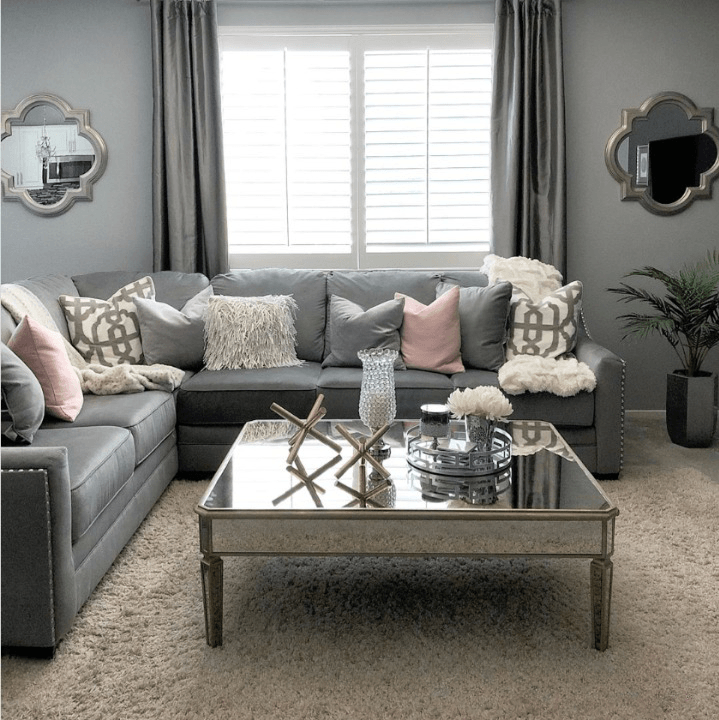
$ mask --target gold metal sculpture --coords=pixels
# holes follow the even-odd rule
[[[341,460],[341,454],[342,447],[314,427],[326,415],[326,409],[321,406],[325,396],[319,394],[311,410],[306,419],[300,419],[276,403],[271,404],[271,410],[298,427],[298,431],[289,439],[290,450],[286,461],[288,472],[301,481],[273,500],[273,506],[278,505],[298,490],[304,487],[308,490],[317,508],[323,507],[319,495],[325,493],[324,489],[314,481],[325,472]],[[337,454],[319,468],[311,472],[307,471],[298,454],[303,443],[308,435],[316,439],[334,450]]]
[[[341,466],[334,475],[338,479],[334,484],[351,495],[354,499],[347,507],[358,505],[362,507],[384,507],[384,505],[372,499],[392,486],[389,479],[391,474],[371,452],[374,446],[381,441],[382,437],[390,428],[389,423],[376,431],[368,438],[364,437],[357,439],[343,425],[339,424],[335,427],[350,444],[355,449],[352,457]],[[355,464],[358,468],[358,489],[353,488],[339,481],[340,477]],[[374,470],[371,475],[372,482],[369,488],[367,482],[367,464],[371,465]]]
[[[314,427],[326,414],[326,409],[320,406],[324,399],[324,394],[319,394],[309,414],[307,419],[300,419],[276,403],[271,404],[271,410],[285,419],[294,424],[300,429],[289,441],[291,449],[287,459],[287,464],[292,464],[303,441],[309,435],[333,449],[336,452],[340,454],[342,449],[340,445],[329,438]]]

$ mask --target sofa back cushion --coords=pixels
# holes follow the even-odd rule
[[[364,307],[372,307],[388,300],[395,299],[395,292],[407,296],[425,305],[431,305],[437,297],[436,290],[438,283],[445,282],[461,286],[487,286],[487,277],[476,270],[453,270],[441,271],[398,269],[379,269],[377,270],[339,270],[328,273],[327,282],[327,296],[336,295]],[[330,355],[330,348],[327,340],[324,356]]]
[[[70,341],[70,337],[66,323],[64,312],[58,301],[60,295],[78,296],[78,291],[69,276],[49,274],[9,283],[24,287],[36,296],[48,310],[54,321],[57,328],[66,340]],[[18,325],[3,307],[2,316],[2,342],[7,342]]]
[[[129,271],[106,271],[73,276],[72,280],[76,288],[75,294],[86,297],[105,299],[113,295],[118,289],[147,276],[151,277],[155,288],[155,299],[159,302],[165,303],[179,310],[194,296],[209,285],[209,279],[201,273],[187,273],[175,271],[162,271],[153,273]]]
[[[215,295],[242,297],[252,297],[272,295],[292,295],[297,305],[297,312],[295,321],[296,333],[296,351],[299,359],[316,362],[322,362],[324,349],[324,336],[327,298],[326,289],[326,273],[321,270],[312,270],[281,268],[264,268],[235,270],[213,277],[211,281]]]

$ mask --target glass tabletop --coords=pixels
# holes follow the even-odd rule
[[[246,425],[212,480],[197,509],[212,514],[310,511],[316,512],[360,509],[364,512],[413,511],[451,512],[516,510],[600,513],[613,510],[613,506],[596,481],[579,462],[571,449],[551,424],[537,421],[513,421],[503,424],[509,447],[505,457],[497,439],[499,461],[495,470],[458,475],[418,460],[415,447],[407,440],[418,439],[418,421],[395,421],[383,438],[390,454],[381,463],[389,473],[389,484],[385,483],[369,462],[361,469],[361,460],[352,464],[355,449],[341,431],[347,432],[357,442],[371,433],[359,420],[318,422],[314,429],[336,444],[334,448],[314,437],[306,436],[294,458],[290,458],[290,440],[299,429],[292,423],[280,420],[250,422]],[[439,441],[450,454],[468,450],[462,422],[452,421],[450,438]]]

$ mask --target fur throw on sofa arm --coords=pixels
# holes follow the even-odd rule
[[[507,361],[498,372],[499,385],[504,392],[511,395],[516,395],[526,392],[547,392],[564,397],[572,396],[581,391],[593,391],[596,386],[596,378],[589,366],[570,355],[557,358],[547,358],[529,355],[519,355]]]

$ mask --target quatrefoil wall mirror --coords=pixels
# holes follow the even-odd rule
[[[68,210],[77,200],[92,200],[93,185],[103,173],[107,163],[107,150],[104,140],[89,124],[89,110],[76,110],[59,97],[48,94],[37,94],[24,99],[11,111],[2,113],[2,186],[4,200],[18,201],[35,214],[46,216],[58,215]]]
[[[712,198],[712,181],[719,175],[719,130],[714,124],[712,108],[699,108],[687,97],[679,93],[665,92],[649,98],[638,108],[622,109],[622,125],[610,137],[605,150],[605,160],[610,173],[620,184],[621,200],[637,200],[650,212],[661,215],[669,215],[684,211],[696,199]]]

